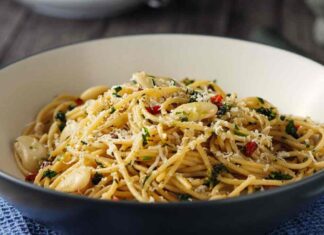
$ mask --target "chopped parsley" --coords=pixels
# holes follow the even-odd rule
[[[218,107],[217,115],[223,115],[227,113],[225,112],[228,112],[230,110],[231,106],[227,104],[223,104]]]
[[[87,145],[87,142],[82,140],[81,139],[81,143],[84,145]]]
[[[286,117],[285,115],[280,115],[280,120],[283,121],[287,118]]]
[[[112,95],[118,98],[119,98],[121,97],[122,96],[116,93],[112,93]]]
[[[293,120],[289,120],[287,125],[286,126],[285,130],[287,134],[288,134],[292,136],[297,139],[298,137],[299,139],[299,136],[297,132],[297,127],[295,125]]]
[[[280,180],[291,180],[293,177],[291,175],[282,173],[280,172],[272,172],[268,175],[267,179]]]
[[[266,116],[267,116],[268,120],[270,120],[270,121],[276,118],[276,114],[273,110],[273,108],[266,108],[263,107],[256,109],[256,113],[257,112]]]
[[[194,79],[184,78],[186,79],[182,80],[182,84],[183,83],[187,86],[195,82],[195,80]]]
[[[59,111],[59,113],[58,111],[55,117],[56,119],[62,122],[66,122],[66,117],[64,112]]]
[[[237,125],[236,123],[234,126],[235,130],[234,128],[234,134],[239,136],[243,136],[244,137],[248,135],[246,134],[241,132],[238,126]]]
[[[58,127],[59,127],[60,131],[61,131],[65,128],[66,124],[66,117],[64,112],[59,111],[55,116],[55,120],[56,118],[60,123]]]
[[[110,112],[110,114],[112,114],[116,111],[115,107],[111,107]]]
[[[92,181],[93,185],[97,185],[101,180],[103,177],[103,175],[97,172],[96,172],[93,177],[91,181]]]
[[[209,187],[213,187],[219,183],[219,181],[217,179],[218,175],[223,172],[226,172],[227,170],[227,168],[222,164],[217,164],[214,166],[213,167],[212,171],[210,175],[204,183],[204,185],[208,186]]]
[[[196,91],[192,91],[190,92],[189,103],[193,102],[197,102],[198,97],[201,96],[201,93],[200,93]]]
[[[143,129],[142,137],[143,141],[143,145],[146,145],[148,142],[147,138],[151,136],[150,135],[148,130],[145,126]]]
[[[259,97],[257,97],[258,101],[262,104],[264,104],[265,103],[263,98]]]
[[[235,135],[244,137],[249,136],[247,134],[243,133],[238,130],[234,130],[234,133]]]
[[[122,87],[120,86],[116,86],[112,89],[114,89],[116,93],[117,93],[122,90]]]
[[[217,79],[215,79],[214,78],[213,83],[217,84]]]
[[[112,96],[119,97],[120,99],[121,96],[117,93],[122,90],[122,87],[120,86],[116,86],[114,87],[113,88],[115,92],[111,94],[114,95]]]
[[[183,201],[187,201],[192,198],[191,197],[189,194],[188,194],[178,194],[177,196],[178,200]]]
[[[183,117],[180,118],[180,121],[183,122],[187,122],[189,120],[188,117],[183,116]]]
[[[142,159],[144,161],[148,161],[152,159],[152,157],[150,156],[143,156]]]
[[[49,169],[47,170],[43,173],[42,179],[47,177],[47,178],[51,179],[55,177],[57,174],[57,172]]]
[[[64,127],[65,129],[66,124],[67,123],[64,122],[60,123],[58,127],[59,127],[60,131],[63,131]]]

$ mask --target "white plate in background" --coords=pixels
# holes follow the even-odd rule
[[[143,3],[147,2],[147,0],[16,0],[31,8],[35,11],[41,14],[57,17],[64,18],[78,19],[95,18],[100,18],[110,16],[114,16],[126,11]]]

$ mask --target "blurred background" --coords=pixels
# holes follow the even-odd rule
[[[56,47],[83,41],[125,35],[160,33],[175,33],[200,34],[222,36],[259,42],[293,51],[320,62],[324,63],[324,21],[322,17],[324,10],[324,1],[319,0],[187,0],[56,0],[0,0],[0,68],[27,56]]]

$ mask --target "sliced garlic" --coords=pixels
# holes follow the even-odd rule
[[[91,169],[88,167],[82,166],[78,168],[77,168],[67,175],[63,177],[63,178],[56,187],[55,189],[59,191],[72,193],[73,192],[77,192],[82,190],[89,184],[91,176]]]
[[[145,72],[141,72],[137,73],[133,74],[133,75],[132,79],[136,81],[140,86],[140,87],[144,89],[148,88],[152,88],[154,87],[154,83],[152,77],[147,76]]]
[[[102,94],[108,90],[108,88],[109,87],[101,85],[103,86],[100,86],[92,87],[88,89],[81,94],[80,98],[85,101],[91,99],[95,99],[100,95]]]
[[[139,72],[141,73],[136,73],[134,74],[132,79],[136,81],[143,89],[147,88],[160,87],[166,87],[175,86],[179,87],[181,85],[178,82],[170,78],[161,77],[157,77],[148,75],[144,72]]]
[[[42,144],[40,144],[36,138],[29,136],[22,136],[18,137],[15,144],[14,145],[15,151],[21,164],[23,168],[30,172],[35,173],[38,171],[41,161],[47,159],[47,152],[45,148]]]
[[[212,117],[216,115],[218,109],[217,106],[211,103],[203,102],[192,102],[194,103],[189,103],[180,105],[180,106],[173,110],[173,115],[175,115],[181,117],[185,117],[190,121],[199,121]]]

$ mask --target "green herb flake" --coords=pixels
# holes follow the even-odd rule
[[[286,117],[285,115],[280,115],[280,120],[283,121],[287,118]]]
[[[178,200],[183,201],[187,201],[192,198],[191,197],[189,194],[188,194],[178,194],[177,196]]]
[[[114,89],[116,93],[117,93],[122,90],[122,87],[120,86],[116,86],[112,89]]]
[[[88,143],[85,141],[81,140],[81,142],[83,145],[87,145]]]
[[[151,136],[150,135],[148,130],[145,126],[143,129],[142,137],[143,141],[143,145],[146,145],[148,142],[147,138]]]
[[[112,93],[113,96],[119,98],[122,96],[116,93]]]
[[[214,78],[213,83],[217,84],[217,79],[215,79]]]
[[[115,107],[111,107],[110,112],[110,114],[112,114],[116,111]]]
[[[234,130],[234,134],[238,136],[244,137],[248,136],[248,135],[237,130]]]
[[[257,97],[258,101],[262,104],[264,104],[265,103],[263,98],[259,97]]]
[[[143,161],[147,161],[152,160],[152,157],[150,156],[143,156],[142,159]]]
[[[56,119],[62,122],[66,122],[66,117],[64,112],[59,111],[59,113],[58,111],[55,117]]]
[[[202,95],[200,93],[196,91],[192,91],[191,93],[190,91],[189,103],[193,102],[197,102],[198,97]]]
[[[58,126],[60,131],[63,131],[64,127],[65,129],[66,123],[64,122],[62,123],[60,123],[59,126]]]
[[[268,175],[267,179],[278,180],[291,180],[293,177],[291,175],[282,173],[280,172],[272,172]]]
[[[182,122],[187,122],[189,120],[188,117],[181,117],[180,120]]]
[[[267,116],[268,120],[270,120],[270,121],[276,118],[276,114],[273,110],[273,108],[266,108],[263,107],[256,109],[256,113],[257,112],[266,116]]]
[[[219,183],[219,181],[217,179],[218,175],[222,173],[222,172],[226,172],[227,170],[227,168],[222,164],[216,164],[213,168],[211,173],[209,177],[208,177],[204,183],[204,185],[208,186],[209,187],[213,187]]]
[[[152,80],[153,87],[157,86],[156,85],[156,83],[153,77]]]
[[[47,170],[43,173],[42,179],[45,178],[49,178],[50,179],[54,178],[57,174],[57,172],[49,169]]]
[[[101,180],[103,177],[103,175],[97,172],[96,172],[93,177],[91,181],[92,181],[93,185],[97,185]]]
[[[195,80],[194,79],[184,78],[186,79],[182,80],[182,83],[186,85],[187,86],[195,82]]]
[[[295,125],[293,120],[289,120],[287,125],[286,126],[285,130],[287,134],[288,134],[292,136],[297,139],[298,137],[299,139],[299,136],[297,132],[297,127]]]
[[[230,110],[231,106],[227,104],[224,104],[219,107],[218,108],[217,115],[224,115],[225,114]]]

